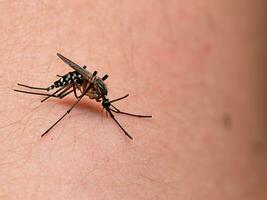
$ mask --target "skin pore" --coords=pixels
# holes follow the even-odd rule
[[[266,3],[262,0],[250,1],[239,0],[231,1],[199,1],[195,0],[137,1],[132,0],[120,1],[111,0],[105,1],[82,0],[74,1],[8,1],[0,1],[0,53],[1,57],[0,92],[0,199],[126,199],[168,199],[243,200],[266,199],[267,168],[266,101],[265,67],[266,63],[266,32],[264,23]],[[117,114],[115,116],[135,140],[130,140],[105,113],[100,103],[84,98],[67,117],[42,138],[41,134],[75,103],[76,99],[73,94],[62,100],[50,99],[41,104],[42,97],[16,93],[13,90],[18,82],[36,86],[47,87],[57,79],[56,74],[63,75],[72,70],[55,55],[58,52],[91,71],[97,70],[100,77],[110,74],[106,81],[109,99],[115,99],[129,93],[129,97],[115,104],[120,110],[138,114],[153,115],[153,119],[140,119]]]

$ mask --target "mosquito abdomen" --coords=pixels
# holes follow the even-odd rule
[[[51,90],[55,88],[61,87],[75,83],[78,84],[82,84],[84,80],[84,79],[81,74],[80,74],[76,71],[72,71],[74,72],[70,72],[66,74],[52,84],[48,89],[49,90]]]

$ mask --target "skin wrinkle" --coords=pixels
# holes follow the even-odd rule
[[[15,121],[17,122],[13,122],[6,125],[0,127],[0,130],[3,129],[11,127],[15,124],[19,122],[20,121]]]
[[[170,42],[173,46],[177,45],[175,32],[173,26],[172,22],[169,16],[168,17],[168,12],[166,6],[166,1],[161,0],[160,2],[159,0],[159,4],[161,8],[162,19],[165,21],[168,26],[169,32],[168,34],[170,38]]]
[[[13,125],[20,124],[21,121],[23,121],[23,119],[27,119],[27,118],[29,114],[27,114],[23,116],[23,118],[13,124],[11,125],[13,126],[10,126],[11,128],[16,126]],[[0,138],[4,140],[2,141],[5,141],[9,138],[7,137],[11,137],[13,135],[9,133],[10,134],[7,134],[5,138]],[[19,129],[18,127],[17,130]]]
[[[174,183],[167,182],[161,181],[163,180],[158,180],[148,176],[146,176],[142,174],[140,174],[140,177],[144,179],[149,181],[149,184],[154,183],[154,184],[158,184],[162,186],[170,188],[174,190],[177,190],[178,188],[178,186],[173,184]]]
[[[88,187],[89,185],[88,180],[87,182],[88,177],[92,177],[96,171],[101,170],[101,168],[97,167],[93,169],[86,169],[89,170],[84,173],[79,173],[78,177],[76,174],[77,178],[77,179],[78,180],[74,179],[73,180],[68,182],[67,184],[73,185],[72,186],[73,189],[78,188],[85,187],[83,186]]]

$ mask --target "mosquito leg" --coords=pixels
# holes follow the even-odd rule
[[[32,89],[40,90],[44,90],[48,91],[48,88],[35,87],[22,84],[19,83],[16,85],[20,86]]]
[[[41,135],[41,137],[45,136],[49,131],[63,119],[66,115],[70,113],[73,108],[78,104],[85,95],[91,88],[93,86],[93,82],[91,82],[88,87],[83,93],[79,99],[69,108],[71,109],[68,109],[66,113],[59,118],[54,124]],[[95,71],[93,75],[95,76],[97,72]]]
[[[49,131],[63,119],[66,115],[70,113],[73,108],[79,103],[82,98],[86,93],[88,91],[84,92],[82,96],[69,108],[71,109],[68,109],[66,113],[61,117],[48,129],[41,135],[41,137],[45,136]],[[91,86],[92,88],[92,84],[89,84],[91,85],[87,88],[90,89]]]
[[[71,85],[67,85],[63,91],[62,91],[58,94],[57,95],[60,99],[62,96],[63,95],[67,92],[69,91],[69,88],[70,90],[72,86]]]
[[[80,98],[82,95],[82,93],[79,97],[76,91],[77,88],[76,88],[74,84],[73,83],[73,88],[74,94],[76,98]],[[97,71],[94,71],[94,72],[90,81],[92,84],[93,82],[93,81],[97,73]]]
[[[94,78],[96,77],[97,71],[94,71],[91,78],[90,82],[93,82]]]
[[[14,91],[22,93],[31,94],[35,95],[46,96],[46,98],[45,98],[40,102],[43,102],[49,98],[51,97],[55,98],[59,98],[61,99],[66,96],[72,92],[73,92],[73,90],[69,92],[64,94],[63,93],[63,92],[59,94],[62,94],[64,95],[62,96],[56,95],[54,94],[62,90],[64,88],[61,88],[52,94],[48,94],[42,93],[32,92],[20,90],[16,90],[16,88]],[[65,93],[67,91],[66,89]],[[70,89],[69,87],[68,89]]]
[[[76,98],[80,98],[82,95],[82,93],[79,97],[76,91],[76,89],[74,85],[73,86],[73,91]]]
[[[132,135],[131,137],[128,133],[120,124],[116,119],[111,111],[113,110],[109,109],[106,109],[106,110],[109,114],[110,116],[116,123],[121,129],[125,134],[127,136],[132,140],[133,140]]]
[[[41,93],[33,92],[29,92],[27,91],[14,89],[15,92],[18,92],[23,93],[37,95],[45,96],[49,97],[47,96],[52,97],[57,97],[55,96],[50,95],[52,94]]]
[[[73,90],[69,91],[66,93],[58,97],[61,99],[73,92]]]
[[[121,100],[129,96],[129,94],[128,94],[124,96],[110,101],[110,103],[114,103],[113,102]]]
[[[110,106],[112,107],[116,110],[114,110],[111,108],[109,109],[112,110],[114,112],[127,115],[141,118],[150,118],[153,116],[142,115],[134,114],[121,111],[114,106],[112,105]]]
[[[82,93],[79,97],[76,90],[77,89],[73,83],[73,91],[76,98],[80,98],[82,95]]]
[[[70,113],[73,108],[77,105],[82,98],[78,99],[75,103],[76,104],[73,104],[71,108],[68,110],[67,111],[64,115],[61,116],[63,117],[61,117],[48,129],[41,135],[41,137],[45,136],[49,131],[63,119],[66,115]]]
[[[43,102],[50,98],[51,97],[59,97],[62,92],[58,95],[55,95],[64,89],[67,89],[66,88],[68,86],[62,87],[61,88],[57,90],[53,93],[42,100],[40,101]],[[64,92],[66,90],[62,91]]]
[[[107,79],[109,77],[107,73],[106,76],[105,74],[102,78],[103,81]]]

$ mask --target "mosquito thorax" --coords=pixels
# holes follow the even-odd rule
[[[97,78],[95,81],[95,85],[98,93],[99,93],[100,96],[105,96],[109,93],[108,92],[107,88],[105,84],[101,78]]]

